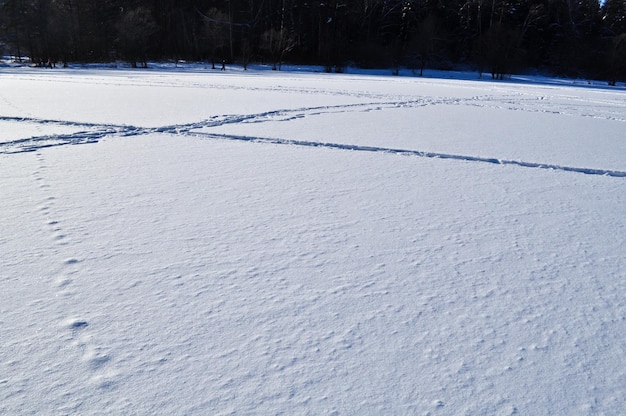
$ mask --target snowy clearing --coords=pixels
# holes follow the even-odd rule
[[[51,70],[0,67],[0,290],[0,354],[0,414],[217,414],[458,415],[497,414],[619,415],[626,406],[626,258],[626,90],[515,79],[510,82],[252,70],[248,71],[59,69]]]

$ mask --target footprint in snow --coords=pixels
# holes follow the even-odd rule
[[[84,329],[88,326],[88,322],[85,320],[78,318],[68,318],[62,322],[62,326],[72,330],[80,330]]]
[[[98,347],[89,346],[84,353],[83,360],[89,364],[89,366],[95,369],[101,368],[104,365],[111,360],[110,355],[104,352]]]
[[[113,371],[108,371],[103,374],[99,374],[91,378],[91,382],[97,387],[101,389],[106,389],[113,388],[117,382],[117,373]]]
[[[56,278],[54,282],[57,287],[62,288],[72,283],[72,279],[66,276],[60,276]]]

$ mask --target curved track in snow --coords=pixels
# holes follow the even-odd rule
[[[540,107],[532,109],[523,107],[519,97],[499,103],[492,97],[473,97],[469,99],[426,99],[374,102],[354,104],[275,110],[253,114],[231,114],[215,116],[203,121],[177,125],[169,125],[158,127],[147,127],[75,122],[71,121],[38,119],[34,118],[0,117],[0,122],[25,123],[43,126],[58,126],[76,129],[71,133],[49,134],[12,140],[0,141],[0,152],[4,154],[30,152],[48,147],[95,143],[106,137],[129,137],[157,133],[210,138],[215,139],[314,147],[322,147],[342,150],[372,152],[430,158],[458,160],[462,161],[516,166],[526,168],[555,170],[593,175],[617,177],[626,177],[626,171],[619,170],[572,166],[521,160],[515,160],[412,149],[372,146],[335,142],[294,140],[268,137],[210,133],[211,128],[240,123],[262,123],[268,121],[287,121],[333,113],[368,112],[396,108],[407,108],[442,104],[484,107],[491,106],[513,106],[517,110],[540,112],[551,112]],[[578,114],[584,116],[608,119],[620,122],[626,121],[616,115],[598,114]]]

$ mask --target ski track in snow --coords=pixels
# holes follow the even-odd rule
[[[214,116],[206,120],[192,123],[154,127],[146,127],[76,122],[70,121],[0,116],[0,122],[37,124],[41,126],[51,125],[76,128],[77,132],[60,134],[46,134],[13,140],[0,142],[0,154],[31,152],[47,147],[95,143],[106,137],[129,137],[157,133],[218,139],[313,147],[321,147],[353,151],[372,152],[430,158],[446,159],[513,166],[528,168],[556,170],[593,175],[620,177],[626,177],[626,171],[569,166],[535,162],[416,150],[357,145],[345,143],[291,140],[278,138],[216,134],[198,131],[238,123],[261,123],[269,121],[286,121],[332,113],[364,112],[379,111],[397,108],[413,108],[434,105],[460,105],[495,108],[516,111],[539,112],[570,116],[590,117],[621,122],[626,122],[624,118],[614,110],[616,102],[586,102],[568,106],[544,104],[542,97],[525,98],[523,92],[512,96],[478,96],[467,99],[423,97],[419,99],[401,99],[397,101],[389,101],[275,110],[253,114],[235,114]],[[335,96],[342,93],[334,91]],[[306,92],[298,88],[297,92]],[[377,98],[370,94],[368,98]]]

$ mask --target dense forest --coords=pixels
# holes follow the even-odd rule
[[[606,79],[612,83],[626,79],[626,0],[448,0],[128,0],[0,0],[0,51],[18,57],[27,56],[34,62],[101,62],[125,60],[136,66],[145,66],[148,60],[186,60],[216,62],[237,62],[245,67],[251,62],[265,62],[279,69],[282,62],[321,64],[329,71],[340,71],[347,65],[366,67],[410,68],[420,72],[423,68],[471,68],[499,79],[515,72],[535,70],[561,75]]]

